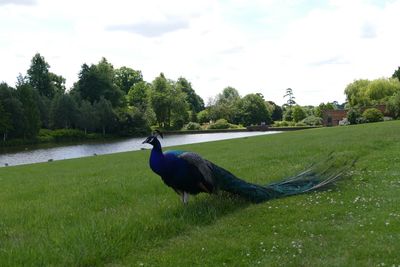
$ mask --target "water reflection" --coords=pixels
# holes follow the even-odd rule
[[[150,148],[150,145],[143,145],[142,142],[145,138],[133,138],[125,140],[105,143],[83,144],[49,148],[35,149],[30,151],[26,151],[11,153],[0,154],[0,167],[33,163],[44,162],[51,160],[58,160],[83,157],[97,155],[129,151],[139,150],[142,148]],[[174,135],[168,135],[160,141],[164,147],[187,144],[199,143],[204,142],[236,138],[260,135],[274,134],[279,132],[236,132],[234,133],[214,133],[196,134]]]

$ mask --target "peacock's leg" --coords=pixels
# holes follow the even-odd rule
[[[188,203],[189,195],[188,193],[184,191],[182,195],[181,194],[182,198],[182,202],[185,204],[187,204]]]

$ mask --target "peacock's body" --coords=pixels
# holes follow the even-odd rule
[[[187,203],[189,194],[195,195],[201,192],[210,193],[215,193],[220,190],[235,194],[254,202],[258,203],[276,198],[299,194],[322,188],[334,182],[342,175],[345,168],[343,166],[339,168],[330,162],[326,162],[323,164],[314,165],[307,170],[293,177],[288,178],[281,181],[264,185],[253,184],[245,181],[237,177],[228,171],[203,158],[195,153],[175,150],[163,153],[160,142],[157,138],[157,134],[153,134],[146,139],[143,143],[148,143],[153,146],[150,157],[150,168],[161,177],[165,184],[171,187],[181,196],[184,203]]]

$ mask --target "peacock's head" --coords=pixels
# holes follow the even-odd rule
[[[161,136],[159,137],[163,138],[163,134],[158,130],[155,130],[153,133],[142,142],[143,144],[147,143],[152,145],[154,146],[158,144],[159,144],[158,138],[156,137]]]

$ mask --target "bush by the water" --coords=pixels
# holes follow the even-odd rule
[[[383,113],[379,110],[375,108],[369,108],[364,111],[362,115],[364,119],[368,122],[376,122],[383,121]]]
[[[58,142],[63,141],[71,141],[89,139],[93,139],[100,135],[96,134],[85,134],[84,131],[79,130],[75,129],[59,129],[55,130],[41,129],[37,137],[39,142],[50,142],[54,141]]]
[[[309,126],[307,124],[301,121],[296,123],[295,122],[295,126],[300,127]]]
[[[275,121],[273,125],[273,127],[297,127],[314,126],[318,126],[322,125],[322,119],[318,117],[314,116],[310,116],[298,122],[290,121]]]
[[[289,121],[283,120],[285,121],[275,121],[273,125],[275,127],[290,127],[295,126],[295,123],[293,121]]]
[[[229,123],[226,119],[220,119],[216,121],[216,122],[209,125],[208,129],[233,129],[240,128],[240,126],[238,125],[233,124]]]
[[[302,120],[303,123],[310,126],[318,126],[322,125],[322,118],[312,115],[309,116]]]
[[[200,124],[195,122],[190,122],[184,126],[183,130],[200,130],[202,129]]]

